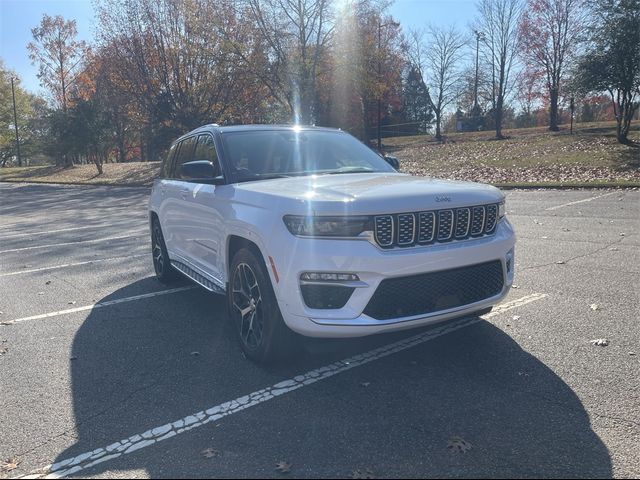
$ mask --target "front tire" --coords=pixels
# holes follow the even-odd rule
[[[271,283],[263,263],[252,250],[244,248],[236,253],[231,264],[229,283],[227,294],[229,314],[240,341],[242,350],[249,359],[261,363],[269,363],[286,358],[293,353],[295,344],[295,335],[284,323]]]
[[[160,224],[159,220],[155,216],[152,222],[151,235],[153,264],[157,279],[162,283],[169,284],[175,281],[178,277],[177,271],[173,267],[170,262]]]

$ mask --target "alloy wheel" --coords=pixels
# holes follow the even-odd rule
[[[247,348],[253,350],[259,347],[263,341],[264,316],[262,296],[255,273],[249,265],[245,263],[241,263],[235,268],[232,285],[232,296],[233,308],[238,319],[238,326],[241,340]]]

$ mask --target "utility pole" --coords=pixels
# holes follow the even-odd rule
[[[19,138],[18,126],[17,117],[17,113],[15,97],[14,83],[14,79],[15,78],[11,77],[11,83],[13,103],[14,121],[15,132],[16,140],[16,145],[18,162],[18,166],[22,166],[20,151]]]

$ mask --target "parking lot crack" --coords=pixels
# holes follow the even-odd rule
[[[552,262],[538,265],[534,265],[520,268],[520,271],[532,270],[535,269],[542,268],[559,264],[559,262],[566,264],[575,260],[588,257],[596,254],[621,243],[625,239],[622,237],[616,241],[607,244],[597,249],[590,252],[565,259],[559,260]]]

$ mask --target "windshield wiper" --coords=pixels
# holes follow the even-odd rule
[[[344,167],[337,170],[327,172],[324,174],[331,175],[337,174],[358,173],[377,173],[377,171],[369,168],[363,167]]]

